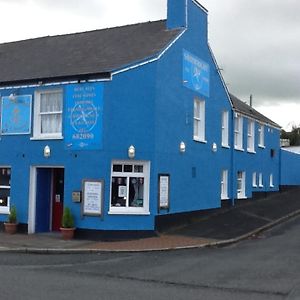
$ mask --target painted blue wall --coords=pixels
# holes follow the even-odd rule
[[[230,169],[231,154],[229,149],[221,147],[221,115],[223,110],[231,111],[231,106],[207,44],[207,13],[192,1],[188,1],[188,25],[186,31],[158,62],[157,83],[157,93],[155,109],[155,144],[156,148],[155,155],[155,173],[165,173],[170,174],[171,185],[170,190],[170,213],[184,212],[196,210],[220,207],[221,203],[221,169]],[[183,63],[183,49],[210,65],[210,93],[209,97],[203,95],[184,86],[182,75]],[[206,102],[206,143],[198,142],[193,140],[193,110],[195,97]],[[179,152],[179,145],[182,140],[186,145],[186,152],[183,154]],[[212,150],[212,143],[217,143],[218,149],[215,154]],[[161,215],[167,212],[161,211]]]
[[[300,154],[295,153],[282,149],[281,150],[281,185],[300,185]]]

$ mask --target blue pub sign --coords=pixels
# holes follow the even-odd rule
[[[1,114],[1,134],[5,135],[24,134],[30,134],[31,128],[31,113],[32,95],[22,95],[18,96],[12,95],[14,96],[8,96],[2,97]]]
[[[65,141],[67,149],[76,150],[98,150],[102,148],[102,141],[103,93],[103,83],[88,83],[86,84],[74,84],[70,85],[65,88],[66,103],[65,128]]]
[[[184,86],[197,92],[209,98],[210,75],[210,68],[208,64],[202,60],[185,50],[183,50],[183,82]]]

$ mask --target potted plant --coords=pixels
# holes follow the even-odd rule
[[[17,229],[17,211],[15,206],[12,206],[9,213],[8,217],[8,221],[4,223],[5,231],[7,233],[12,234],[16,233]]]
[[[69,207],[65,207],[63,212],[62,221],[62,225],[60,229],[64,240],[68,240],[73,239],[74,235],[75,228],[74,223],[74,218]]]

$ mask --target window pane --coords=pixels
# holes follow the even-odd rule
[[[44,113],[51,112],[57,112],[62,111],[62,94],[61,92],[58,92],[54,93],[49,93],[41,94],[40,112]]]
[[[144,199],[144,178],[140,177],[132,177],[130,178],[129,189],[129,206],[132,207],[143,207]]]
[[[124,165],[124,172],[132,172],[133,168],[133,166],[131,165]]]
[[[116,165],[113,165],[113,172],[122,172],[122,165],[120,164]]]
[[[127,191],[127,178],[125,177],[112,177],[111,197],[111,205],[117,207],[126,207]]]
[[[10,168],[0,168],[0,186],[5,186],[9,187],[10,185],[10,177],[11,171],[10,173]]]
[[[62,115],[60,114],[51,114],[49,115],[41,115],[41,133],[61,133],[62,131]]]
[[[134,168],[134,172],[137,173],[143,173],[143,165],[135,165]]]

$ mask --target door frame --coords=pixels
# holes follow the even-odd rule
[[[30,170],[29,191],[29,196],[28,217],[28,234],[34,234],[35,232],[36,220],[36,200],[37,184],[36,186],[37,178],[37,169],[43,168],[46,169],[65,169],[65,167],[63,166],[57,165],[41,166],[37,165],[39,166],[30,166]],[[50,217],[51,222],[52,220],[52,202],[51,200],[51,205],[49,209]]]

